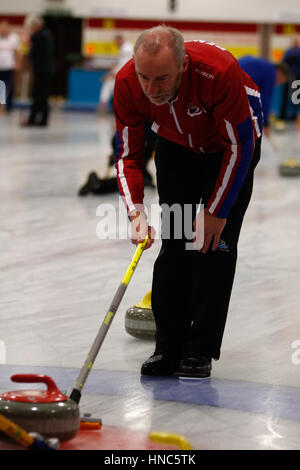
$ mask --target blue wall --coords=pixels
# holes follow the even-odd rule
[[[100,92],[102,84],[101,80],[106,74],[108,70],[102,70],[98,71],[75,68],[69,71],[68,80],[68,102],[66,106],[67,109],[83,109],[94,110],[98,109]]]

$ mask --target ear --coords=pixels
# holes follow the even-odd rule
[[[184,73],[187,69],[189,64],[189,56],[186,54],[185,53],[183,60],[183,71]]]

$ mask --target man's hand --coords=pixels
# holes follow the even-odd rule
[[[147,249],[151,247],[154,241],[155,233],[154,228],[148,225],[146,217],[144,213],[139,211],[130,214],[131,228],[130,226],[131,234],[131,242],[136,245],[143,242],[145,239],[146,235],[148,235],[148,240],[146,244],[145,249]]]
[[[226,224],[227,219],[218,217],[211,215],[206,208],[203,215],[201,212],[197,214],[193,224],[195,234],[193,239],[196,249],[204,254],[207,252],[212,242],[212,251],[216,250],[218,246],[222,232]]]

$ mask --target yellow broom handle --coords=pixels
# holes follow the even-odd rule
[[[23,429],[19,426],[1,414],[0,415],[0,430],[10,437],[14,440],[21,444],[22,446],[29,447],[34,443],[34,438],[30,435]]]

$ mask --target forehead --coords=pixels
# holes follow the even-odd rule
[[[135,60],[135,68],[137,73],[141,73],[148,76],[157,76],[166,75],[178,70],[178,66],[174,58],[173,52],[170,48],[164,47],[157,52],[153,54],[147,52],[140,48],[138,50],[135,55],[134,62]]]

